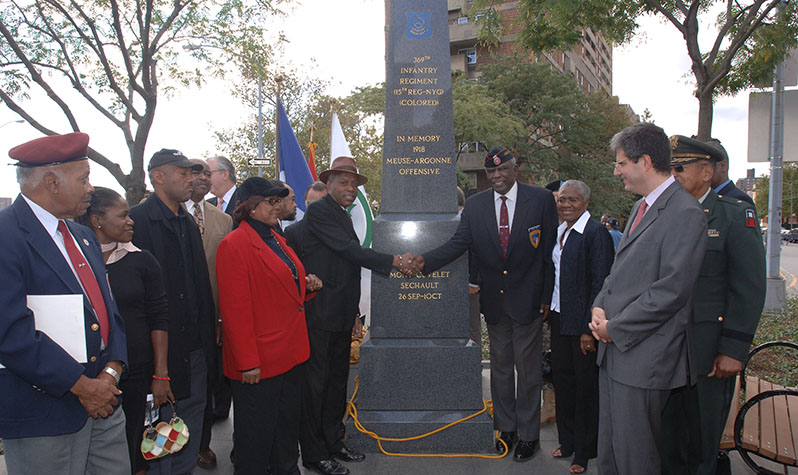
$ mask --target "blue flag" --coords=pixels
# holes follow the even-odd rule
[[[311,174],[304,155],[286,114],[281,102],[278,100],[278,123],[279,145],[278,153],[280,176],[280,180],[291,186],[297,198],[296,202],[298,207],[297,220],[301,219],[306,209],[303,197],[306,190],[314,181]]]

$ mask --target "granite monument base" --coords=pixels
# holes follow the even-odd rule
[[[421,435],[479,412],[483,409],[480,345],[468,339],[467,257],[463,256],[438,271],[407,278],[397,271],[386,277],[372,275],[372,319],[368,339],[362,344],[356,405],[360,423],[367,429],[383,437],[402,438]],[[374,248],[381,252],[427,251],[447,241],[454,233],[459,222],[458,215],[442,214],[417,217],[401,215],[397,218],[383,215],[374,222]],[[382,446],[389,451],[428,453],[489,453],[494,445],[493,422],[486,412],[431,436],[407,442],[386,442]],[[379,452],[376,440],[359,432],[350,419],[347,423],[347,445],[365,452]]]

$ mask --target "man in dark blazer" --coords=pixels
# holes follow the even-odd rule
[[[210,192],[215,196],[206,201],[212,205],[232,216],[233,212],[240,202],[238,195],[238,189],[236,185],[236,173],[235,168],[231,161],[223,156],[216,156],[206,160],[211,169],[211,185]]]
[[[673,147],[671,164],[674,176],[687,191],[700,202],[708,219],[707,246],[697,283],[690,326],[692,331],[691,345],[699,381],[695,386],[680,388],[671,393],[663,417],[662,458],[664,474],[715,474],[721,437],[734,393],[734,376],[740,372],[748,354],[761,314],[766,292],[765,253],[753,206],[743,201],[725,196],[720,197],[709,187],[714,168],[724,157],[713,144],[675,135],[670,139]]]
[[[387,276],[393,266],[405,271],[417,267],[410,255],[400,256],[381,253],[361,246],[346,209],[357,197],[357,187],[365,183],[368,178],[358,173],[354,160],[349,157],[336,157],[330,168],[318,177],[327,184],[329,194],[309,205],[302,221],[304,225],[302,261],[308,274],[314,274],[322,280],[324,286],[306,306],[306,315],[310,348],[310,358],[307,364],[307,383],[304,394],[308,396],[303,408],[300,440],[303,463],[305,467],[325,475],[343,475],[350,472],[333,459],[356,462],[364,460],[366,456],[350,449],[344,444],[345,428],[342,420],[345,413],[352,329],[359,312],[361,266]]]
[[[605,474],[629,474],[660,473],[660,457],[657,444],[661,429],[662,413],[671,390],[695,382],[688,342],[688,323],[692,307],[692,298],[699,269],[696,264],[704,255],[707,227],[705,215],[695,199],[674,180],[670,168],[670,142],[662,129],[650,123],[640,123],[626,128],[612,138],[611,147],[616,153],[615,175],[623,179],[626,190],[644,196],[634,206],[609,275],[593,304],[590,328],[599,342],[597,361],[599,368],[599,424],[598,457],[599,472]]]
[[[746,193],[735,186],[734,182],[730,179],[728,174],[729,166],[729,158],[725,149],[717,139],[711,139],[709,143],[718,148],[720,160],[715,165],[715,170],[712,178],[711,185],[716,194],[743,201],[755,206],[752,198]]]
[[[13,148],[8,155],[18,161],[17,178],[22,192],[10,207],[0,212],[0,281],[0,307],[0,430],[5,452],[5,462],[9,473],[91,473],[130,474],[130,467],[126,443],[124,414],[117,406],[120,393],[117,387],[127,358],[124,324],[111,295],[99,242],[90,230],[69,220],[86,213],[93,188],[89,182],[88,135],[79,132],[39,138]],[[74,336],[54,330],[68,326],[68,304],[57,302],[58,308],[47,311],[33,301],[48,298],[76,297],[72,332],[83,333],[85,348],[72,348],[77,354],[65,351]]]
[[[190,198],[192,190],[192,170],[201,171],[203,167],[193,163],[177,150],[164,149],[154,153],[147,170],[155,192],[141,204],[131,209],[130,215],[135,222],[133,242],[137,247],[150,251],[158,260],[164,275],[169,306],[169,338],[168,367],[178,415],[186,422],[192,435],[187,445],[179,452],[150,463],[150,471],[177,474],[191,473],[198,460],[207,396],[207,385],[214,382],[215,369],[215,311],[208,269],[199,229],[182,204]],[[162,417],[171,418],[171,408],[162,408]]]
[[[514,460],[523,461],[531,459],[539,448],[541,386],[542,382],[542,322],[547,315],[553,288],[554,272],[551,258],[558,225],[554,199],[551,193],[545,189],[516,182],[518,167],[511,153],[505,147],[496,147],[487,154],[485,162],[486,174],[493,188],[477,194],[467,200],[456,232],[449,241],[436,249],[423,254],[424,272],[432,272],[451,262],[466,251],[470,249],[472,264],[478,269],[480,277],[480,307],[486,321],[490,339],[491,391],[494,407],[494,426],[509,450],[519,435],[520,441],[514,453]],[[504,444],[497,440],[496,451],[504,452]],[[517,389],[515,382],[515,372],[519,375]]]
[[[306,223],[305,219],[301,219],[288,226],[284,230],[287,243],[292,248],[301,259],[304,253],[303,248],[303,235]],[[309,186],[306,191],[304,197],[306,208],[307,209],[311,203],[326,196],[328,192],[326,184],[317,180]]]

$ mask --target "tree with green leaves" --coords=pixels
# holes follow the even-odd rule
[[[154,120],[159,98],[177,86],[200,85],[206,75],[219,76],[228,71],[231,63],[267,64],[271,52],[262,25],[269,18],[280,13],[277,7],[283,0],[161,0],[126,2],[115,0],[9,0],[0,6],[0,101],[41,133],[49,135],[80,130],[88,116],[97,113],[120,132],[128,151],[131,167],[129,174],[106,154],[91,148],[89,158],[107,169],[126,191],[128,202],[137,203],[145,193],[144,150]],[[56,114],[41,107],[44,103],[55,106]]]
[[[692,0],[619,0],[615,1],[597,0],[526,0],[517,3],[518,15],[515,21],[521,29],[517,40],[529,50],[536,52],[564,50],[578,44],[585,29],[591,28],[602,33],[611,43],[620,44],[630,41],[638,30],[641,17],[649,14],[659,16],[667,21],[683,35],[696,86],[695,95],[699,102],[697,137],[704,141],[711,137],[714,98],[719,95],[732,95],[744,89],[757,85],[770,84],[773,70],[798,43],[798,2],[785,3],[781,0]],[[475,0],[475,12],[482,12],[480,34],[482,41],[488,44],[495,44],[508,24],[501,20],[500,0]],[[703,18],[716,14],[716,35],[709,48],[703,49],[699,41],[699,25]]]
[[[783,169],[782,217],[782,222],[786,223],[790,222],[790,217],[791,207],[793,213],[798,215],[798,163],[791,162],[784,164]],[[758,218],[763,219],[767,217],[769,213],[769,176],[763,176],[760,177],[755,186],[756,194],[755,202]]]
[[[371,200],[379,197],[380,188],[382,141],[381,122],[384,109],[384,85],[358,87],[349,95],[341,99],[333,98],[324,92],[329,85],[329,81],[319,79],[300,72],[291,67],[272,67],[263,71],[264,106],[263,137],[264,156],[273,158],[275,154],[275,114],[277,91],[276,78],[280,78],[280,97],[298,141],[306,157],[311,136],[316,144],[316,165],[319,173],[329,166],[330,141],[332,110],[336,111],[348,143],[362,173],[370,178],[365,187]],[[247,164],[250,160],[257,157],[257,144],[258,140],[257,115],[253,114],[243,123],[235,127],[215,132],[218,149],[236,164],[238,170],[247,170],[240,177],[253,176],[257,170]],[[257,99],[257,77],[244,76],[244,80],[234,86],[233,94],[254,109]],[[275,177],[274,167],[264,171],[264,176]],[[305,190],[297,190],[298,195]]]

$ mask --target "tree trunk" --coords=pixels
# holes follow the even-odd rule
[[[714,105],[713,100],[713,90],[709,88],[701,88],[700,83],[698,89],[699,91],[696,95],[699,101],[698,127],[697,136],[698,140],[706,141],[711,138],[712,134],[713,109]]]

